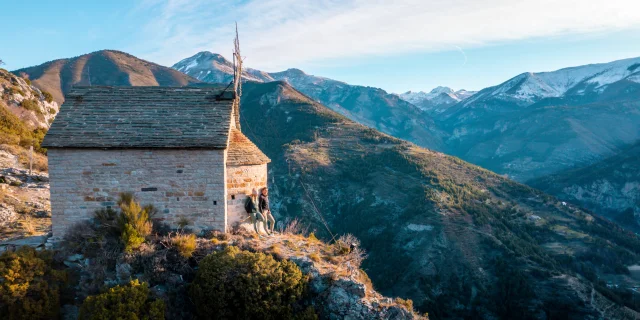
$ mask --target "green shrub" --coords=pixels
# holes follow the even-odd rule
[[[196,236],[193,234],[179,234],[174,237],[171,240],[172,245],[176,248],[179,254],[185,258],[191,257],[196,248]]]
[[[5,319],[55,319],[58,315],[60,295],[59,290],[66,278],[66,272],[52,269],[52,253],[48,251],[37,251],[33,248],[25,246],[14,252],[6,251],[0,255],[0,318]]]
[[[23,92],[20,88],[21,87],[16,87],[12,86],[5,89],[5,95],[10,96],[16,94],[18,94],[22,96],[25,96],[24,90]]]
[[[119,225],[119,212],[109,207],[110,208],[103,208],[96,211],[94,217],[95,225],[103,234],[107,235],[111,235],[120,236],[121,232]]]
[[[132,194],[126,193],[121,194],[118,202],[121,212],[118,218],[118,222],[121,232],[121,239],[125,247],[125,252],[130,252],[134,249],[138,248],[145,240],[145,238],[151,234],[152,228],[151,215],[153,214],[154,210],[153,206],[149,206],[141,207],[134,199]]]
[[[21,105],[24,109],[28,110],[33,111],[39,114],[42,113],[38,105],[38,104],[37,100],[33,99],[24,99],[21,103]]]
[[[140,284],[137,280],[133,280],[128,285],[122,286],[117,286],[109,289],[104,293],[87,297],[80,308],[80,312],[79,319],[96,320],[119,319],[156,319],[160,320],[164,319],[165,306],[163,300],[150,300],[148,284],[144,283]]]
[[[42,94],[47,102],[50,103],[53,101],[53,97],[52,94],[47,91],[41,90]]]
[[[308,279],[293,262],[287,260],[277,261],[270,255],[239,250],[237,247],[229,246],[223,251],[213,253],[204,258],[200,263],[198,271],[190,289],[190,295],[196,307],[196,313],[201,319],[286,319],[313,318],[305,308],[299,306],[307,285]]]

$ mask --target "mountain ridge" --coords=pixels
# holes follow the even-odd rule
[[[506,81],[499,85],[483,89],[468,99],[449,108],[443,113],[436,115],[436,121],[445,132],[451,133],[444,150],[497,172],[509,174],[521,182],[573,167],[587,164],[613,154],[617,148],[640,139],[640,130],[634,129],[640,120],[636,112],[640,95],[640,78],[636,79],[640,69],[634,67],[640,58],[632,58],[607,63],[561,69],[555,72],[537,73],[523,73]],[[551,137],[543,128],[555,133]],[[568,149],[577,150],[568,154]],[[530,164],[524,167],[523,160]]]
[[[431,119],[424,116],[420,109],[396,96],[378,88],[350,85],[344,82],[322,77],[310,75],[299,69],[292,68],[279,72],[268,73],[248,68],[243,71],[243,77],[246,81],[267,82],[279,80],[287,81],[301,92],[335,111],[354,120],[392,135],[434,148],[442,144],[442,134]],[[220,56],[210,52],[200,52],[173,65],[172,68],[184,72],[202,81],[213,83],[220,82],[231,82],[233,71],[229,64],[222,66],[202,57]]]
[[[181,86],[201,82],[175,70],[141,59],[127,53],[115,50],[101,50],[75,57],[54,60],[35,66],[15,70],[14,73],[26,75],[36,86],[51,93],[55,101],[61,104],[64,100],[64,95],[74,85],[88,85],[92,84],[111,85],[162,86]]]
[[[640,139],[638,106],[640,98],[640,58],[629,58],[610,62],[577,66],[546,72],[524,72],[495,86],[486,88],[459,101],[452,96],[453,90],[445,87],[434,88],[430,93],[406,93],[393,96],[409,102],[396,104],[388,94],[380,89],[361,87],[326,78],[308,75],[301,70],[292,68],[282,72],[273,73],[258,81],[285,80],[309,96],[353,120],[397,137],[456,156],[522,182],[529,181],[576,167],[587,166],[619,152],[621,148]],[[410,127],[408,131],[402,126],[407,123]]]
[[[477,92],[463,89],[456,91],[448,87],[438,86],[427,93],[423,91],[416,92],[408,91],[399,95],[402,99],[415,105],[422,109],[423,111],[439,113],[445,112],[446,108],[467,99],[475,94]]]

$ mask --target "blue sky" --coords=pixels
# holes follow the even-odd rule
[[[391,92],[427,90],[439,85],[475,90],[497,84],[523,72],[549,71],[565,67],[640,56],[640,0],[518,0],[447,0],[366,1],[362,0],[256,0],[234,1],[206,0],[79,1],[71,0],[64,3],[49,1],[13,1],[2,4],[3,18],[0,22],[0,58],[7,64],[2,67],[10,70],[42,63],[50,60],[75,56],[102,49],[117,49],[160,64],[168,66],[199,51],[207,50],[231,56],[234,20],[239,23],[242,48],[247,66],[268,71],[278,71],[291,67],[303,69],[308,73],[356,84],[380,87]]]

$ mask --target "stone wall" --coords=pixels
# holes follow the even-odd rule
[[[227,221],[225,215],[225,168],[226,150],[184,150],[140,149],[112,150],[84,149],[49,149],[48,153],[51,184],[51,198],[53,234],[58,239],[73,224],[91,217],[97,209],[117,206],[118,195],[122,192],[132,192],[142,205],[153,204],[158,210],[157,218],[174,227],[181,217],[187,218],[195,230],[212,229],[226,232]]]
[[[258,191],[267,185],[267,164],[262,165],[232,166],[227,166],[227,193],[228,226],[230,226],[248,216],[244,208],[245,201],[255,187]]]

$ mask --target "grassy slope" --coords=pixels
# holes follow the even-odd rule
[[[123,52],[111,50],[103,50],[73,58],[56,60],[39,65],[14,71],[15,74],[26,73],[37,87],[52,93],[55,101],[62,103],[64,99],[63,95],[74,85],[90,85],[149,86],[182,86],[199,82],[199,81],[176,70],[143,60]]]
[[[602,293],[623,303],[624,293],[612,293],[596,280],[598,276],[610,278],[617,282],[630,281],[623,266],[638,263],[640,244],[638,238],[607,221],[576,208],[561,206],[555,198],[457,159],[395,139],[350,121],[303,96],[284,83],[245,84],[241,118],[244,132],[273,160],[270,169],[274,205],[281,219],[297,217],[310,224],[322,235],[330,238],[317,212],[321,212],[333,233],[353,233],[361,239],[370,255],[364,266],[377,288],[387,295],[397,295],[414,299],[415,304],[435,318],[467,317],[477,314],[492,314],[505,318],[525,315],[532,317],[562,317],[569,314],[578,318],[601,315],[619,318],[632,318],[638,314],[623,307],[611,305]]]

